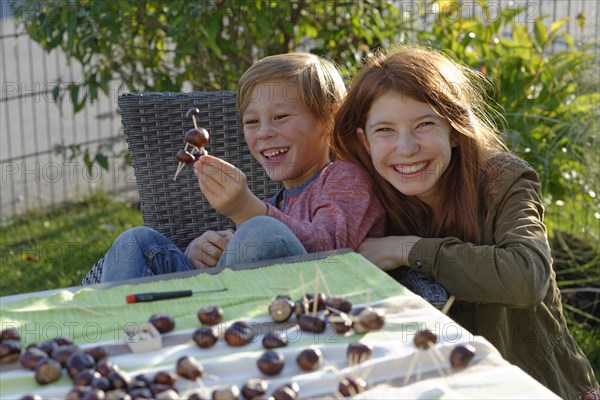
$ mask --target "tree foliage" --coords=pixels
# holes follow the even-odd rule
[[[60,47],[70,59],[81,62],[84,82],[70,83],[68,91],[55,91],[57,101],[67,95],[77,111],[104,92],[108,94],[110,81],[123,82],[127,91],[233,90],[240,76],[253,62],[267,55],[296,51],[308,51],[333,59],[349,80],[374,48],[410,41],[416,41],[441,50],[488,75],[496,86],[490,94],[506,119],[505,132],[506,140],[515,152],[530,162],[542,176],[544,191],[556,200],[576,195],[599,206],[589,194],[598,192],[597,177],[586,172],[586,157],[600,146],[597,135],[590,133],[598,131],[598,85],[587,87],[580,74],[589,69],[592,60],[587,47],[563,31],[568,18],[548,22],[544,16],[531,20],[528,10],[515,3],[502,8],[482,0],[473,2],[431,1],[398,2],[371,0],[300,0],[284,1],[262,0],[132,0],[110,1],[88,0],[14,0],[15,14],[30,36],[48,51]],[[582,29],[586,17],[580,14],[573,22]],[[475,3],[480,12],[473,15],[470,10]],[[553,48],[559,39],[564,47]]]

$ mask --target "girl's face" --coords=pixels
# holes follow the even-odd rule
[[[451,127],[448,121],[438,115],[429,105],[397,92],[389,91],[374,101],[368,114],[365,129],[357,128],[357,133],[363,144],[371,156],[375,168],[380,175],[389,182],[400,192],[409,196],[416,196],[430,206],[436,207],[438,181],[450,163],[452,147],[456,146],[450,135]]]
[[[299,92],[296,85],[288,82],[280,81],[258,83],[253,92],[252,99],[242,115],[242,120],[245,139],[252,154],[263,167],[272,181],[281,181],[287,189],[303,184],[329,162],[329,148],[327,131],[323,123],[314,116],[299,99]]]

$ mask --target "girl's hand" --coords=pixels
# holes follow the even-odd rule
[[[248,188],[245,174],[237,168],[221,159],[207,155],[201,157],[194,165],[194,173],[197,177],[201,190],[209,202],[217,211],[233,220],[238,225],[253,217],[267,214],[267,205],[255,196]]]
[[[389,236],[380,238],[368,238],[364,240],[358,248],[358,252],[381,269],[385,271],[389,271],[397,268],[401,266],[405,266],[409,265],[408,256],[414,244],[422,238],[415,236]]]
[[[231,230],[226,230],[224,231],[207,231],[203,234],[192,241],[188,247],[187,252],[187,256],[194,268],[198,269],[214,267],[216,266],[229,241],[233,236],[234,232]]]

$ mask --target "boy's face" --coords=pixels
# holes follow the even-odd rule
[[[329,161],[329,148],[326,128],[306,107],[299,99],[299,91],[296,84],[282,81],[263,82],[256,86],[252,94],[252,98],[242,116],[242,120],[245,139],[252,154],[263,167],[272,181],[282,181],[285,188],[293,188],[305,182],[309,179]]]
[[[389,182],[400,192],[409,196],[416,196],[431,206],[435,206],[438,194],[437,190],[439,179],[450,163],[452,147],[456,147],[451,135],[451,127],[448,121],[438,115],[429,105],[402,94],[390,91],[381,96],[373,102],[366,120],[366,129],[357,128],[357,133],[371,156],[375,168],[380,175]]]

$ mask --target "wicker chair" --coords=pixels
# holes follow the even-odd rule
[[[207,230],[222,230],[234,226],[230,220],[216,212],[206,200],[199,188],[191,166],[186,166],[178,176],[177,181],[173,180],[178,163],[175,158],[176,152],[184,147],[184,133],[194,126],[191,119],[185,116],[188,109],[194,107],[200,110],[197,120],[197,124],[210,132],[210,141],[206,148],[209,154],[222,158],[243,170],[247,177],[250,189],[261,199],[273,195],[279,187],[278,183],[270,181],[262,168],[252,156],[247,148],[237,118],[235,93],[227,91],[214,92],[170,93],[133,93],[119,96],[118,101],[124,132],[131,156],[137,183],[144,225],[155,229],[171,239],[179,248],[184,249],[190,241]],[[102,272],[103,258],[101,258],[86,275],[81,284],[86,285],[99,283]]]

